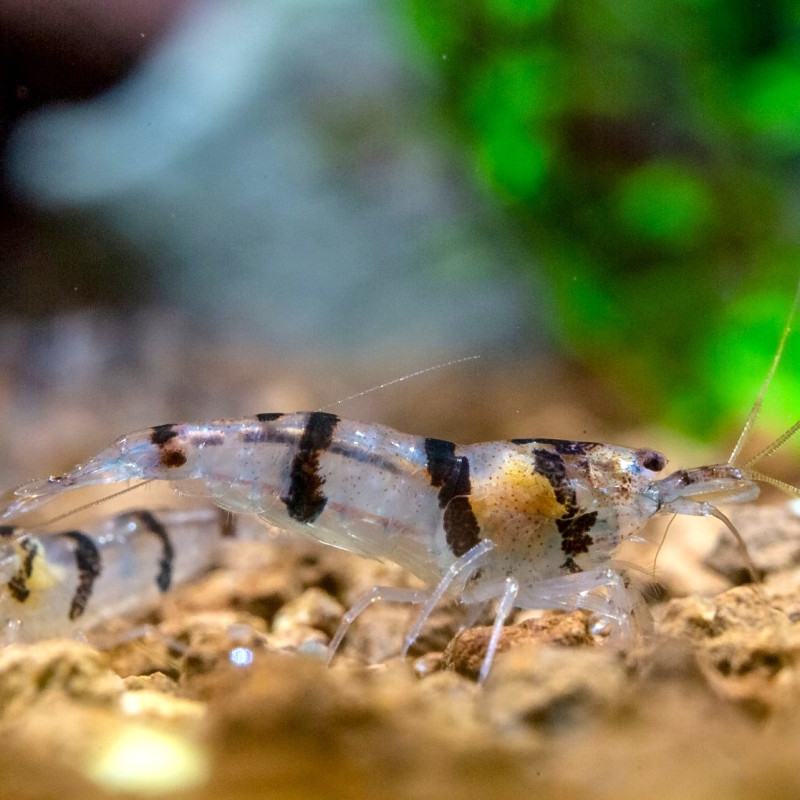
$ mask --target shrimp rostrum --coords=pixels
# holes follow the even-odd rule
[[[8,519],[38,508],[52,497],[76,488],[136,480],[194,481],[220,508],[255,514],[274,525],[360,555],[394,562],[420,578],[427,589],[374,588],[360,597],[345,617],[331,644],[331,655],[341,641],[349,624],[374,600],[407,601],[421,607],[405,639],[404,653],[414,641],[436,604],[446,595],[471,605],[497,600],[495,619],[480,679],[488,673],[504,623],[513,608],[589,609],[625,632],[632,628],[635,604],[623,571],[613,559],[621,542],[636,538],[649,519],[660,514],[712,515],[736,531],[716,504],[749,502],[759,494],[756,481],[770,480],[752,470],[753,464],[785,442],[797,430],[797,425],[744,466],[727,463],[681,470],[660,478],[667,460],[658,452],[599,443],[545,439],[518,439],[460,446],[444,440],[403,434],[384,426],[344,420],[332,413],[260,414],[252,418],[196,424],[167,424],[124,436],[107,449],[67,474],[29,483],[15,490],[1,516]]]

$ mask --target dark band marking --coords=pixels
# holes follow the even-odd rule
[[[33,566],[35,559],[39,553],[40,549],[39,543],[29,537],[25,537],[20,543],[26,554],[20,566],[25,578],[29,578],[33,571]]]
[[[288,491],[281,498],[285,505],[290,516],[297,521],[308,523],[315,521],[322,512],[327,502],[327,497],[321,492],[325,480],[319,473],[320,457],[331,445],[335,429],[339,422],[339,416],[324,412],[314,412],[309,415],[291,464],[289,473],[290,483]]]
[[[263,443],[292,444],[296,442],[302,434],[301,433],[275,429],[271,427],[266,427],[259,430],[244,430],[241,435],[242,442],[259,444]]]
[[[130,519],[141,524],[147,530],[160,540],[162,549],[161,557],[158,563],[159,570],[156,576],[156,585],[161,592],[165,592],[169,589],[171,584],[175,552],[166,527],[150,512],[143,509],[122,514],[121,519]]]
[[[151,429],[151,436],[150,440],[152,444],[159,446],[163,446],[178,435],[178,434],[175,424],[164,424],[162,425],[156,426]]]
[[[272,422],[278,420],[285,415],[282,413],[271,412],[273,413],[260,413],[255,415],[255,418],[260,422]]]
[[[75,545],[75,557],[78,576],[78,583],[70,607],[68,616],[70,620],[75,620],[83,614],[93,589],[94,582],[101,572],[101,560],[99,551],[94,541],[87,535],[79,531],[69,531],[58,534],[62,537],[72,540]]]
[[[446,535],[446,540],[452,552],[459,558],[480,542],[480,528],[468,497],[460,496],[453,499],[444,510],[443,523]]]
[[[19,566],[16,572],[8,582],[7,587],[13,598],[21,603],[26,601],[30,595],[30,591],[27,585],[27,581],[33,571],[34,561],[39,554],[40,546],[35,540],[26,536],[19,539],[18,543],[24,555],[21,558]]]
[[[593,543],[593,539],[588,534],[596,522],[598,514],[594,511],[573,517],[563,518],[556,520],[556,525],[562,536],[561,550],[569,556],[573,556],[588,552],[589,546]]]
[[[570,572],[581,571],[573,557],[588,551],[594,540],[588,533],[596,523],[598,515],[596,511],[588,513],[580,513],[575,492],[569,483],[564,462],[560,454],[538,449],[534,451],[536,471],[546,476],[552,487],[557,500],[564,506],[565,511],[560,518],[556,520],[556,526],[561,535],[561,549],[568,557],[562,568]]]
[[[687,486],[694,484],[697,480],[685,470],[679,470],[674,472],[670,477],[670,481],[674,481],[676,487]]]
[[[377,468],[393,474],[398,474],[402,471],[396,462],[381,456],[362,447],[355,447],[345,444],[334,444],[329,448],[329,452],[360,463],[367,463],[373,465]]]
[[[220,524],[220,536],[223,538],[235,538],[237,534],[237,515],[231,512],[220,508],[219,507],[218,512]]]
[[[360,463],[368,463],[384,471],[394,474],[400,474],[403,470],[394,460],[382,456],[363,447],[350,445],[345,442],[332,443],[328,449],[329,452]],[[241,434],[241,441],[246,444],[281,444],[294,445],[302,436],[302,432],[277,429],[271,426],[266,426],[258,430],[244,430]],[[275,414],[275,418],[286,416],[285,414]],[[260,421],[270,422],[275,420],[268,419]],[[258,416],[268,417],[272,415],[265,414]]]
[[[162,465],[168,468],[176,468],[182,466],[186,463],[187,459],[186,455],[181,450],[165,450],[162,455]]]
[[[565,507],[566,511],[562,516],[571,516],[574,512],[576,501],[575,493],[568,484],[565,465],[563,459],[559,454],[542,449],[535,449],[534,454],[536,472],[545,476],[553,489],[557,502]]]
[[[375,454],[362,447],[352,446],[345,443],[335,443],[328,448],[328,452],[362,463],[368,463],[393,474],[397,474],[402,471],[394,461]],[[282,430],[275,430],[267,428],[261,431],[244,431],[241,437],[244,444],[282,444],[293,445],[302,437],[302,433]]]
[[[455,446],[452,442],[431,438],[425,438],[425,450],[431,485],[439,489],[438,498],[439,505],[443,510],[443,525],[447,543],[454,555],[459,557],[467,552],[480,541],[480,528],[469,499],[471,491],[469,460],[465,456],[455,457]]]
[[[30,590],[27,588],[25,579],[21,577],[20,572],[18,572],[7,582],[7,587],[10,593],[15,600],[21,603],[26,601],[30,594]]]
[[[187,456],[180,448],[172,447],[168,447],[169,443],[178,436],[177,426],[173,424],[164,424],[152,428],[150,439],[151,443],[159,447],[161,451],[161,462],[164,467],[171,468],[176,468],[184,465],[187,460]]]
[[[430,483],[435,488],[443,487],[450,479],[456,468],[455,444],[448,441],[432,438],[426,438],[424,444],[426,459],[426,466],[430,476]]]
[[[534,444],[541,444],[548,445],[554,449],[557,454],[562,455],[584,455],[588,452],[601,446],[599,443],[593,442],[564,440],[544,438],[510,439],[511,443],[519,445]]]
[[[598,447],[597,443],[554,439],[540,439],[539,441],[544,444],[549,445],[560,455],[585,455],[588,451]]]
[[[0,537],[7,538],[13,536],[16,530],[16,526],[6,525],[0,525]]]

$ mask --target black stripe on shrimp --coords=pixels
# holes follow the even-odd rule
[[[78,577],[78,583],[71,602],[68,616],[71,621],[80,617],[84,612],[92,593],[95,581],[101,572],[101,559],[99,551],[94,541],[87,535],[79,531],[69,531],[58,534],[63,538],[71,539],[75,546],[75,558]]]
[[[339,422],[339,416],[324,412],[314,412],[309,415],[292,461],[289,474],[290,482],[288,491],[280,498],[285,505],[290,517],[300,522],[309,523],[315,521],[323,511],[328,499],[322,491],[325,480],[320,474],[320,457],[331,446],[335,429]]]
[[[159,562],[159,570],[156,576],[156,585],[161,592],[166,592],[171,586],[175,551],[166,528],[151,512],[144,510],[138,510],[125,513],[119,518],[123,521],[127,519],[140,523],[145,529],[158,538],[161,544],[162,552]]]
[[[566,509],[561,517],[556,520],[556,526],[561,536],[561,548],[567,558],[562,568],[571,573],[581,570],[574,560],[574,556],[587,553],[594,540],[589,534],[597,519],[597,512],[581,513],[574,490],[570,487],[562,455],[537,448],[534,452],[536,470],[545,476],[553,489],[556,499]]]
[[[511,443],[520,445],[531,444],[543,444],[551,446],[558,455],[585,455],[593,450],[603,447],[602,443],[592,442],[563,440],[544,438],[529,438],[525,439],[511,439]]]
[[[255,419],[262,423],[267,423],[257,429],[242,430],[241,437],[242,442],[248,444],[283,444],[292,446],[303,436],[302,432],[277,428],[269,424],[285,416],[283,413],[265,413],[256,415]],[[346,442],[331,442],[326,451],[360,463],[368,463],[381,470],[395,474],[401,474],[402,469],[395,461],[368,450],[363,447],[355,446]]]
[[[433,438],[425,438],[425,447],[427,466],[432,487],[439,488],[438,499],[439,505],[443,510],[443,524],[447,543],[454,555],[459,557],[467,552],[480,541],[480,528],[469,499],[471,488],[469,460],[464,456],[455,457],[455,445],[451,442]]]
[[[175,468],[182,466],[186,463],[187,457],[184,451],[179,447],[171,444],[173,440],[179,436],[176,424],[164,424],[151,428],[151,443],[158,446],[161,454],[161,462],[164,467]]]
[[[7,588],[14,599],[21,603],[26,601],[31,594],[27,584],[33,571],[35,559],[41,554],[41,546],[32,538],[24,536],[17,541],[21,552],[19,567],[7,584]],[[8,533],[3,535],[13,535],[15,528],[10,528]]]

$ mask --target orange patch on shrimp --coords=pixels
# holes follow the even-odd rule
[[[566,512],[565,506],[557,500],[552,486],[546,476],[536,472],[534,461],[528,456],[518,453],[509,453],[498,470],[486,479],[473,484],[470,500],[474,512],[480,523],[492,517],[495,524],[498,513],[509,516],[525,515],[552,518],[559,518]]]

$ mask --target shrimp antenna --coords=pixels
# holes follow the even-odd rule
[[[710,506],[709,514],[722,522],[728,529],[735,539],[740,554],[744,561],[746,569],[754,586],[758,586],[760,582],[759,573],[750,555],[746,542],[731,520],[716,507]]]
[[[751,480],[764,483],[772,486],[789,495],[800,497],[800,488],[781,480],[754,470],[746,469],[742,469],[741,472],[743,476]]]
[[[743,465],[743,469],[747,469],[775,452],[794,436],[794,435],[800,428],[800,419],[792,425],[792,426],[766,447]]]
[[[653,560],[652,569],[650,572],[653,577],[655,576],[656,568],[658,559],[665,543],[670,529],[672,525],[675,521],[678,515],[675,512],[671,517],[667,524],[658,546]]]
[[[380,384],[338,400],[316,409],[316,411],[323,411],[334,406],[350,401],[371,393],[436,370],[479,359],[481,355],[471,355],[430,366]]]
[[[90,509],[102,504],[110,500],[141,488],[146,485],[153,482],[156,479],[146,479],[134,485],[116,491],[109,495],[95,500],[67,511],[61,514],[51,518],[37,525],[37,528],[43,528]]]
[[[734,448],[727,462],[729,465],[733,465],[746,443],[759,414],[766,394],[782,356],[783,352],[800,299],[800,280],[798,283],[789,315],[769,370]],[[771,445],[748,462],[748,466],[753,464],[775,451],[787,441],[796,431],[800,425],[799,421]]]

